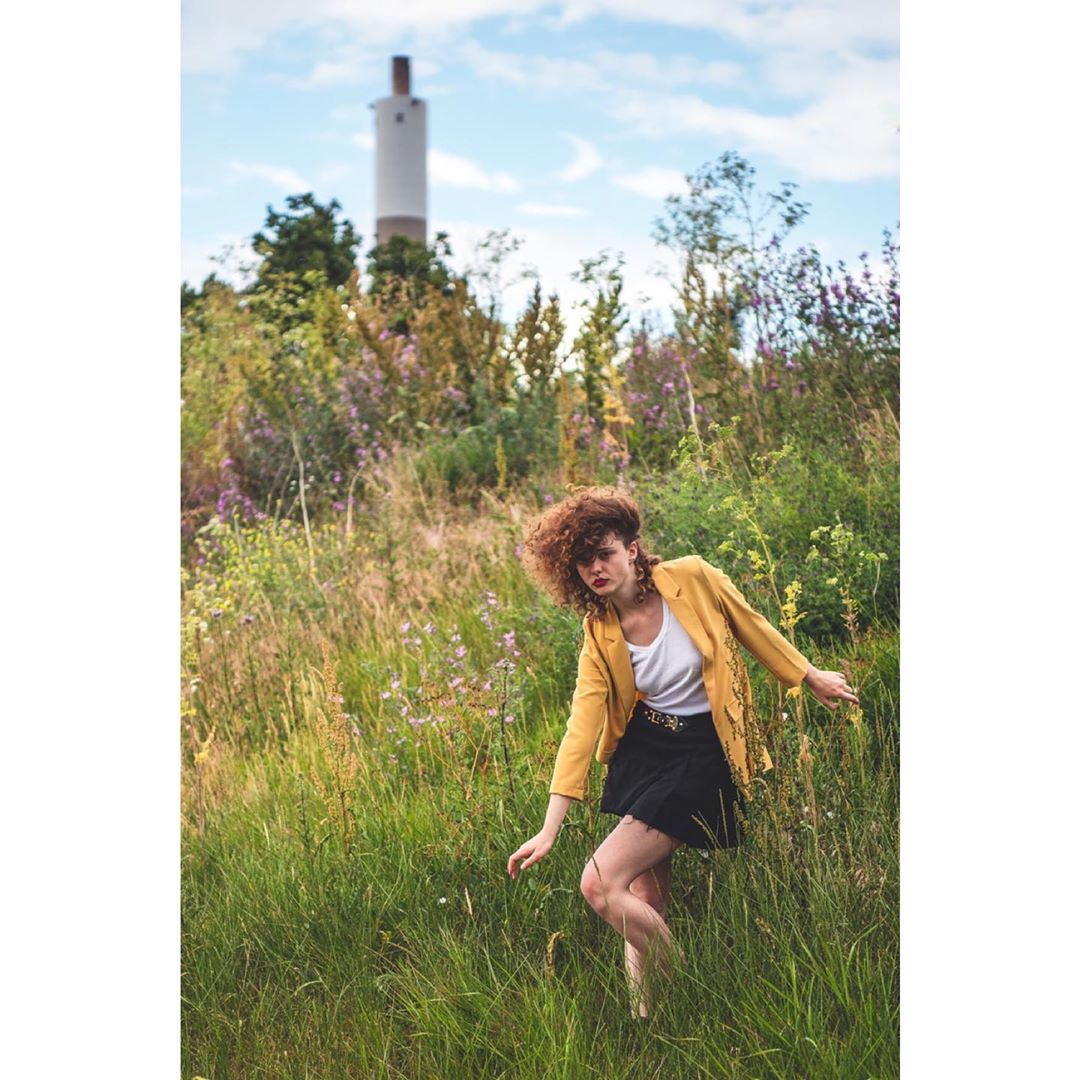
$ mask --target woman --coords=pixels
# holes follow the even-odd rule
[[[634,1016],[649,1017],[656,980],[670,974],[674,951],[684,960],[664,920],[670,890],[672,853],[683,843],[700,848],[737,847],[738,815],[750,797],[749,778],[772,767],[768,752],[748,722],[749,689],[738,651],[741,643],[788,688],[803,683],[827,708],[836,709],[840,699],[858,703],[856,692],[839,672],[818,670],[760,614],[751,609],[728,576],[696,555],[664,562],[648,554],[640,538],[640,513],[631,496],[616,488],[587,488],[547,511],[533,524],[525,543],[525,566],[556,602],[582,612],[584,635],[570,717],[556,757],[544,827],[509,857],[507,869],[512,879],[549,853],[571,801],[583,799],[591,757],[608,766],[599,808],[620,819],[588,861],[579,887],[592,908],[625,938],[625,958]]]

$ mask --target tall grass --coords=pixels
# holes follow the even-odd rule
[[[577,887],[586,860],[615,822],[596,810],[601,770],[594,764],[588,797],[573,807],[552,853],[515,883],[505,874],[507,856],[542,823],[554,750],[563,730],[579,644],[580,621],[539,598],[514,557],[522,521],[543,503],[524,490],[482,498],[483,512],[464,512],[428,491],[401,455],[381,510],[306,536],[280,523],[222,526],[206,534],[206,562],[184,581],[183,1075],[212,1078],[261,1077],[888,1077],[898,1073],[898,635],[891,620],[867,614],[849,631],[813,640],[794,611],[796,643],[819,666],[852,671],[862,708],[832,714],[812,701],[781,695],[765,671],[751,664],[753,700],[777,765],[755,785],[746,843],[736,854],[678,849],[668,923],[690,958],[687,972],[671,983],[646,1027],[631,1018],[619,938],[586,904]],[[778,556],[773,579],[744,575],[748,596],[764,610],[789,580]],[[768,504],[744,486],[741,508],[757,522]],[[682,554],[671,539],[683,526],[668,516],[662,555]],[[728,531],[717,527],[700,538],[707,558]],[[707,470],[669,483],[723,484]],[[657,478],[649,498],[665,503]]]

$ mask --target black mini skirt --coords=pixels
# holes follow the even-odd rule
[[[733,779],[728,760],[713,723],[711,711],[683,717],[657,712],[638,701],[608,765],[599,810],[621,816],[628,815],[695,848],[733,848],[738,846],[740,825],[735,810],[745,813],[745,803]]]

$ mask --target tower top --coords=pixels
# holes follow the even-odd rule
[[[391,58],[391,84],[392,94],[396,96],[409,96],[411,92],[410,65],[410,57],[403,55],[396,55]]]

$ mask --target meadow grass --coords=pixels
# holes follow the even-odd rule
[[[631,1017],[620,937],[591,910],[577,888],[586,860],[616,822],[596,809],[603,770],[594,763],[587,798],[573,806],[552,853],[513,882],[506,873],[507,856],[542,824],[554,751],[564,729],[580,637],[580,620],[538,598],[513,554],[523,512],[511,499],[458,510],[402,482],[381,513],[359,521],[352,535],[331,529],[307,539],[230,533],[212,573],[184,584],[182,955],[184,1077],[561,1077],[884,1078],[898,1076],[898,632],[877,624],[848,640],[798,645],[819,667],[848,670],[860,688],[861,708],[830,713],[815,702],[782,696],[768,673],[751,663],[753,700],[776,766],[755,784],[745,843],[737,853],[677,850],[668,923],[689,958],[643,1025]]]

